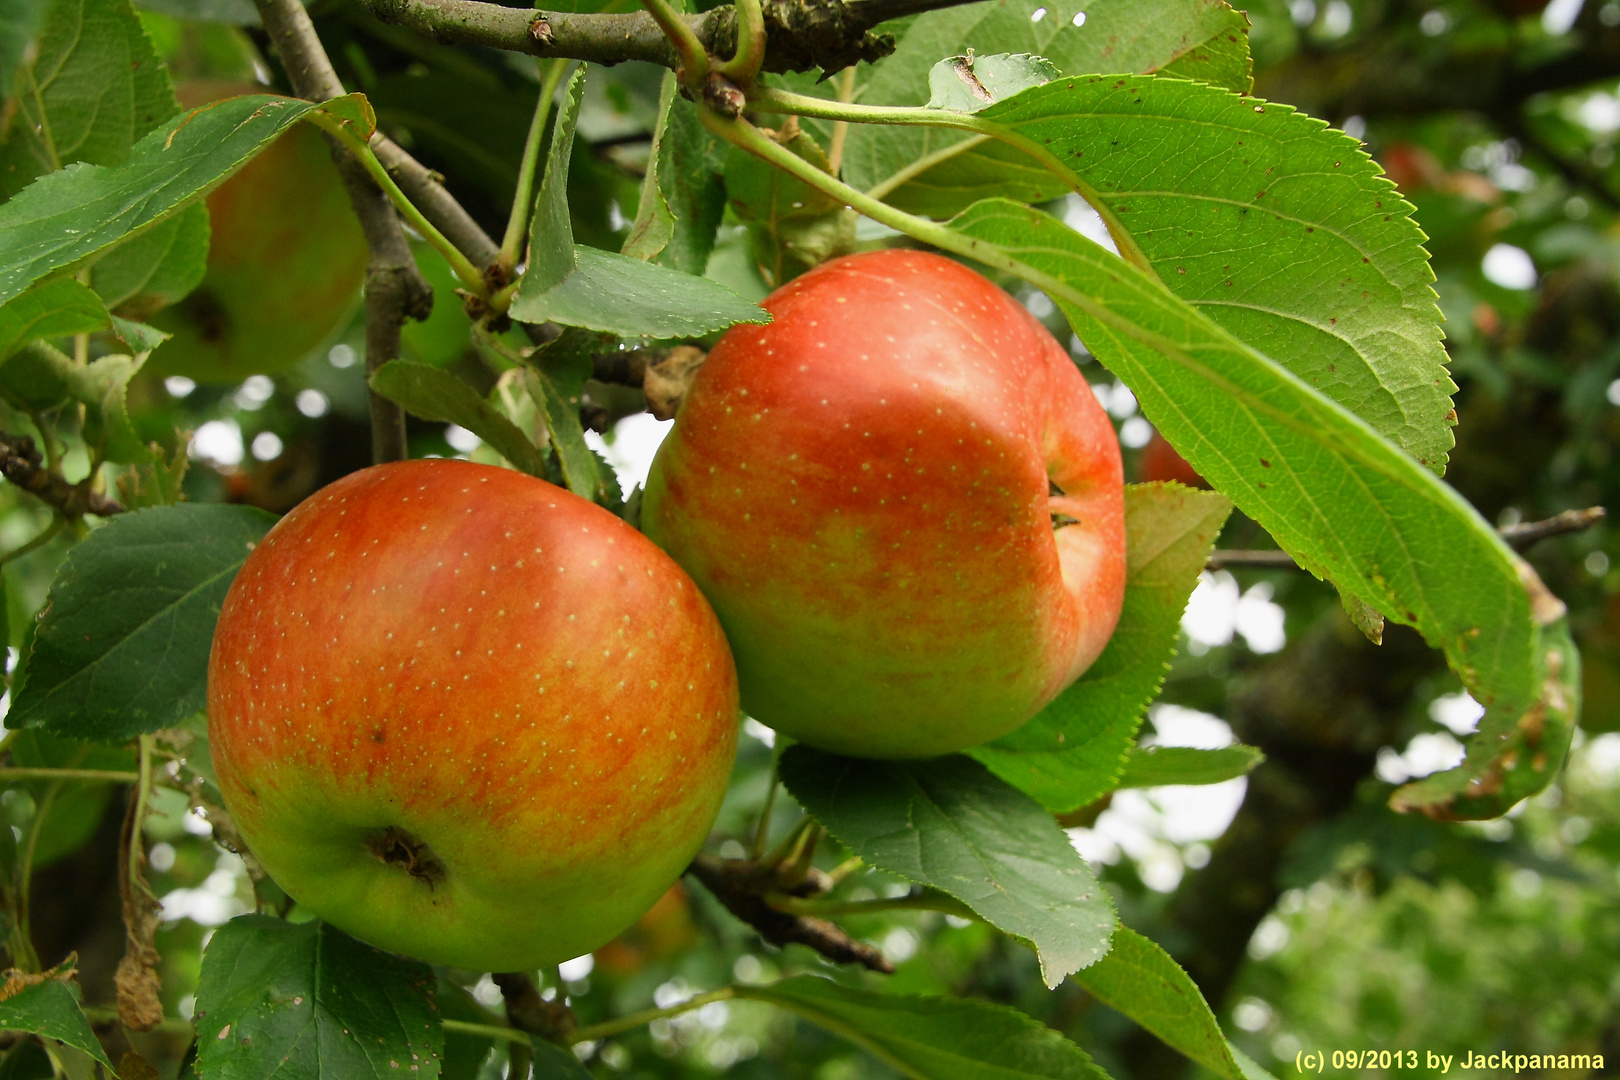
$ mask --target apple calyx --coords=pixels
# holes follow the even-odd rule
[[[425,842],[401,827],[389,826],[364,840],[364,846],[368,852],[386,865],[400,868],[412,878],[426,883],[431,890],[445,879],[446,870],[444,865]]]

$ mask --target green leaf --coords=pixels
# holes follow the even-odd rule
[[[0,389],[25,404],[54,403],[65,395],[86,405],[84,436],[86,443],[108,462],[147,464],[153,460],[153,451],[140,438],[127,412],[127,385],[142,366],[146,354],[135,357],[116,354],[104,356],[84,366],[48,344],[36,341],[0,367]],[[103,321],[148,349],[168,336],[150,327],[107,316]]]
[[[593,1080],[592,1075],[571,1051],[553,1043],[537,1040],[533,1046],[533,1080]]]
[[[198,202],[144,233],[112,249],[93,265],[91,285],[109,307],[143,318],[185,297],[200,284],[205,274],[210,240],[210,223],[206,206]]]
[[[676,95],[665,118],[666,126],[659,143],[659,181],[675,219],[670,241],[654,261],[687,274],[704,274],[726,206],[723,173],[727,146],[703,127],[695,104]]]
[[[80,1006],[81,994],[77,983],[72,978],[71,962],[67,962],[52,971],[37,977],[40,981],[24,987],[0,1000],[0,1029],[35,1033],[58,1041],[83,1051],[111,1070],[112,1065],[102,1048]]]
[[[28,290],[0,307],[0,361],[4,361],[32,341],[42,338],[57,338],[106,329],[110,324],[110,317],[100,297],[86,286],[70,277],[42,283]]]
[[[158,12],[194,22],[209,22],[232,26],[260,26],[260,21],[257,10],[251,0],[141,0],[140,7],[146,10]]]
[[[1541,675],[1569,670],[1575,663],[1556,624],[1564,610],[1483,518],[1453,490],[1354,415],[1220,327],[1129,265],[1042,212],[1004,200],[986,200],[955,219],[951,225],[977,258],[1039,286],[1058,304],[1092,352],[1132,388],[1145,414],[1200,473],[1270,533],[1295,561],[1393,619],[1414,627],[1445,654],[1471,694],[1488,707],[1475,739],[1491,747],[1547,710],[1573,712],[1560,683]],[[1560,762],[1546,759],[1534,775],[1544,786]]]
[[[183,497],[182,484],[190,463],[186,444],[180,442],[169,456],[155,446],[148,462],[136,464],[119,478],[117,483],[119,499],[128,510],[177,504]]]
[[[703,128],[694,104],[677,94],[674,73],[665,73],[661,91],[660,114],[637,215],[621,253],[656,263],[689,274],[704,274],[725,206],[723,173],[726,146]]]
[[[10,301],[38,280],[73,269],[122,242],[139,235],[204,196],[295,121],[316,107],[342,115],[355,104],[347,97],[320,105],[270,96],[242,96],[206,105],[169,123],[140,140],[125,163],[116,167],[77,165],[44,176],[0,208],[0,304]]]
[[[893,55],[874,65],[870,80],[858,90],[857,101],[887,105],[922,105],[927,101],[929,72],[941,58],[963,54],[971,47],[982,53],[1024,53],[1047,57],[1063,74],[1152,73],[1185,62],[1174,73],[1203,79],[1241,93],[1250,89],[1245,18],[1222,0],[1017,0],[1013,2],[986,2],[926,12],[911,20]],[[850,127],[844,158],[844,178],[857,189],[892,188],[900,174],[910,172],[920,161],[968,138],[967,133],[941,128],[882,127],[857,124]],[[1198,64],[1194,58],[1205,52],[1218,59],[1218,63]],[[1037,8],[1046,12],[1038,21],[1032,18]],[[1210,51],[1217,40],[1224,49]],[[1082,26],[1073,21],[1083,12]],[[1240,53],[1241,63],[1230,62]]]
[[[110,320],[114,332],[129,346],[139,354],[150,352],[173,335],[147,324],[113,315]]]
[[[606,502],[605,477],[599,461],[584,440],[577,396],[570,398],[552,377],[531,368],[524,368],[524,382],[531,396],[540,407],[567,486],[576,495],[600,503]]]
[[[510,312],[516,320],[534,323],[550,321],[629,337],[668,338],[697,337],[741,322],[760,323],[770,321],[767,312],[713,281],[626,256],[583,246],[574,248],[575,267],[561,283],[538,295],[521,286]]]
[[[1049,813],[1029,797],[997,779],[979,764],[961,755],[918,761],[874,761],[846,758],[794,744],[780,756],[780,776],[791,793],[841,844],[873,865],[966,902],[978,916],[1037,951],[1047,987],[1055,987],[1067,975],[1096,961],[1104,952],[1116,919],[1110,900]]]
[[[1051,812],[1066,813],[1090,803],[1115,788],[1145,708],[1158,693],[1178,638],[1181,615],[1231,508],[1231,502],[1217,493],[1195,491],[1176,484],[1154,483],[1126,487],[1127,585],[1120,621],[1104,652],[1081,677],[1027,724],[1004,737],[968,751],[1002,778],[1037,799]]]
[[[567,178],[583,92],[585,73],[583,67],[573,74],[567,84],[554,126],[539,194],[530,220],[529,257],[522,284],[538,293],[543,293],[561,283],[574,268],[572,226],[568,203]]]
[[[456,424],[471,431],[517,468],[531,475],[543,478],[546,474],[545,455],[527,436],[462,379],[444,369],[415,361],[395,360],[385,364],[372,374],[369,381],[373,390],[394,401],[413,414],[431,421]]]
[[[151,463],[154,451],[142,441],[129,416],[127,402],[128,385],[141,368],[145,358],[114,354],[100,358],[83,368],[69,371],[65,380],[72,396],[86,405],[85,441],[91,447],[97,449],[104,460],[117,463]]]
[[[23,410],[44,410],[63,403],[69,398],[67,386],[58,373],[62,365],[62,354],[42,341],[36,341],[19,349],[0,368],[0,393],[6,401]]]
[[[139,437],[128,416],[125,397],[128,382],[142,364],[138,358],[110,354],[83,367],[42,340],[112,328],[132,346],[146,353],[168,336],[148,326],[112,317],[95,292],[71,278],[61,278],[39,284],[0,308],[0,392],[23,407],[49,407],[69,396],[87,405],[84,434],[88,444],[112,462],[148,463],[152,454]]]
[[[1128,752],[1117,786],[1121,788],[1136,788],[1172,785],[1203,785],[1216,784],[1245,775],[1264,760],[1264,754],[1255,747],[1239,744],[1217,749],[1202,749],[1172,746],[1134,747]]]
[[[429,966],[374,949],[321,922],[291,923],[258,914],[236,917],[216,932],[204,953],[197,991],[198,1074],[211,1080],[257,1080],[274,1075],[311,1080],[363,1080],[411,1076],[431,1080],[439,1075],[445,1037],[432,1001],[433,974]]]
[[[1056,65],[1044,57],[1027,54],[997,54],[975,57],[970,49],[968,55],[951,57],[937,63],[929,71],[930,96],[926,107],[974,114],[996,102],[1032,87],[1044,84],[1061,74]]]
[[[1412,210],[1356,140],[1292,109],[1173,78],[1065,78],[987,108],[980,114],[1043,146],[1074,168],[1124,226],[1166,286],[1227,330],[1354,412],[1436,472],[1442,472],[1454,437],[1450,379],[1422,231],[1410,217]],[[887,198],[907,211],[945,218],[978,199],[996,196],[1037,203],[1064,193],[1068,186],[1015,147],[991,140],[926,171]]]
[[[664,162],[671,110],[678,97],[676,80],[673,72],[665,72],[660,88],[659,119],[653,134],[647,169],[641,188],[637,214],[620,254],[639,259],[652,260],[665,250],[674,234],[676,217],[667,200],[660,174],[667,167]],[[672,194],[678,185],[672,184]]]
[[[1268,1074],[1246,1058],[1241,1066],[1198,988],[1176,962],[1151,940],[1121,925],[1115,931],[1110,952],[1100,962],[1074,977],[1094,997],[1132,1019],[1173,1048],[1227,1080],[1267,1080]]]
[[[37,177],[78,161],[102,166],[123,164],[136,141],[179,111],[169,77],[129,0],[53,0],[40,36],[28,93],[19,92],[11,103],[18,113],[0,137],[0,201],[15,194]]]
[[[671,338],[699,336],[741,322],[768,322],[768,314],[717,283],[628,256],[575,245],[567,201],[567,178],[584,80],[583,69],[571,78],[553,135],[546,172],[531,222],[529,263],[509,312],[515,320],[533,323],[553,322],[629,337]]]
[[[911,1080],[986,1080],[1024,1077],[1051,1080],[1108,1080],[1106,1073],[1080,1048],[1058,1032],[1009,1007],[973,999],[877,993],[849,988],[815,976],[797,976],[766,986],[739,986],[737,997],[776,1005],[852,1042]]]
[[[478,1080],[483,1064],[494,1044],[491,1037],[446,1030],[441,1072],[441,1080]],[[488,1026],[499,1025],[500,1019],[482,1006],[468,991],[441,972],[435,987],[435,1004],[442,1019]]]
[[[29,674],[6,719],[12,727],[43,727],[57,734],[98,741],[120,741],[173,724],[204,707],[207,660],[219,609],[231,581],[257,540],[275,523],[271,515],[247,506],[181,505],[137,511],[114,517],[71,551],[53,583],[27,659]]]
[[[1157,69],[1159,73],[1207,83],[1242,93],[1250,93],[1253,83],[1253,65],[1249,45],[1250,22],[1245,11],[1235,9],[1223,0],[1217,0],[1204,8],[1208,20],[1202,26],[1203,40],[1190,42],[1171,62]]]

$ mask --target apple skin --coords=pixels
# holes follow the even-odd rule
[[[1125,560],[1122,464],[1113,427],[1064,349],[1022,307],[980,275],[938,255],[888,249],[826,262],[767,297],[772,324],[732,328],[698,371],[650,472],[641,527],[686,569],[713,604],[734,648],[744,711],[797,740],[834,752],[873,758],[915,758],[948,753],[998,737],[1026,722],[1091,664],[1112,634],[1123,600]]]
[[[356,308],[369,257],[365,239],[325,139],[312,125],[300,123],[291,128],[206,198],[212,226],[205,280],[187,298],[153,316],[150,322],[174,336],[153,352],[147,368],[159,376],[181,375],[203,383],[236,383],[250,375],[274,373],[294,365],[341,328]],[[227,82],[198,81],[182,85],[177,93],[186,108],[232,96],[265,92],[263,87]]]
[[[226,806],[254,855],[285,890],[308,910],[373,945],[432,962],[492,971],[529,970],[589,952],[633,924],[681,874],[717,815],[735,754],[738,713],[734,669],[720,625],[688,577],[646,538],[602,508],[542,481],[508,470],[454,461],[414,461],[369,468],[330,485],[288,513],[251,553],[224,601],[209,662],[208,707],[211,749]]]

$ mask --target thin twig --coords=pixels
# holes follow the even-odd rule
[[[780,895],[773,868],[750,860],[724,860],[700,854],[686,870],[697,879],[735,916],[755,929],[765,941],[780,946],[795,943],[805,945],[837,963],[854,963],[884,974],[893,973],[894,967],[878,949],[854,938],[842,928],[823,919],[791,914],[775,909],[765,900],[768,894]]]
[[[425,319],[431,311],[434,294],[416,264],[398,217],[388,197],[351,153],[334,145],[334,154],[371,252],[365,288],[367,320],[366,359],[368,373],[400,355],[400,330],[406,318]],[[343,95],[343,88],[300,0],[254,0],[263,24],[276,47],[296,95],[311,101],[325,101]],[[406,455],[404,412],[398,405],[374,392],[370,396],[373,460],[379,463],[403,459]]]
[[[834,122],[827,152],[829,173],[837,177],[841,174],[842,159],[850,128],[850,122],[841,120]],[[856,68],[850,67],[840,74],[838,82],[838,102],[847,104],[853,101],[855,86]]]
[[[1297,565],[1288,553],[1278,550],[1257,550],[1223,549],[1212,551],[1206,564],[1206,569],[1217,570],[1237,567],[1271,569],[1299,569]]]
[[[945,894],[932,891],[916,890],[898,897],[884,897],[865,900],[835,900],[786,896],[770,896],[765,899],[773,909],[789,914],[810,916],[829,915],[860,915],[899,910],[936,911],[967,918],[978,917],[967,905]]]
[[[1594,526],[1606,518],[1606,509],[1600,505],[1588,508],[1567,510],[1549,519],[1532,522],[1524,522],[1503,527],[1497,530],[1505,542],[1516,550],[1523,551],[1545,538],[1583,531]]]
[[[1606,508],[1597,506],[1566,511],[1547,519],[1504,526],[1496,530],[1503,541],[1516,551],[1522,552],[1543,539],[1583,531],[1606,519]],[[1211,570],[1237,568],[1260,569],[1300,569],[1290,555],[1280,550],[1249,550],[1228,549],[1212,551],[1205,568]]]
[[[655,1021],[675,1016],[698,1009],[713,1002],[726,1000],[738,996],[735,987],[726,986],[708,993],[697,995],[673,1006],[644,1010],[607,1021],[577,1029],[567,1040],[572,1043],[596,1040],[618,1034]]]
[[[0,473],[9,482],[33,495],[53,508],[64,518],[82,517],[86,513],[108,516],[124,512],[125,508],[119,502],[93,490],[88,479],[78,484],[71,483],[58,473],[49,468],[30,436],[0,433]],[[41,543],[54,534],[54,526],[44,538],[36,538]],[[10,557],[26,553],[21,548]]]
[[[528,1033],[516,1028],[498,1025],[456,1020],[447,1018],[440,1021],[446,1033],[464,1034],[522,1044],[533,1045],[533,1037]]]

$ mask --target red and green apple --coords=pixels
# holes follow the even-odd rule
[[[304,908],[371,944],[432,962],[494,971],[533,970],[595,949],[632,924],[676,880],[709,832],[726,786],[736,747],[737,691],[731,656],[716,617],[686,574],[646,538],[604,509],[540,480],[508,470],[452,461],[416,461],[369,468],[330,485],[291,511],[251,553],[225,599],[211,653],[208,693],[210,744],[227,808],[258,862]]]
[[[711,601],[732,643],[746,712],[805,744],[852,755],[886,758],[937,756],[992,739],[1025,723],[1092,663],[1114,630],[1123,600],[1125,557],[1121,460],[1114,428],[1068,354],[1024,308],[978,273],[943,257],[909,250],[886,250],[833,260],[790,282],[763,302],[774,321],[730,329],[699,369],[653,466],[643,504],[642,528],[686,569]]]

